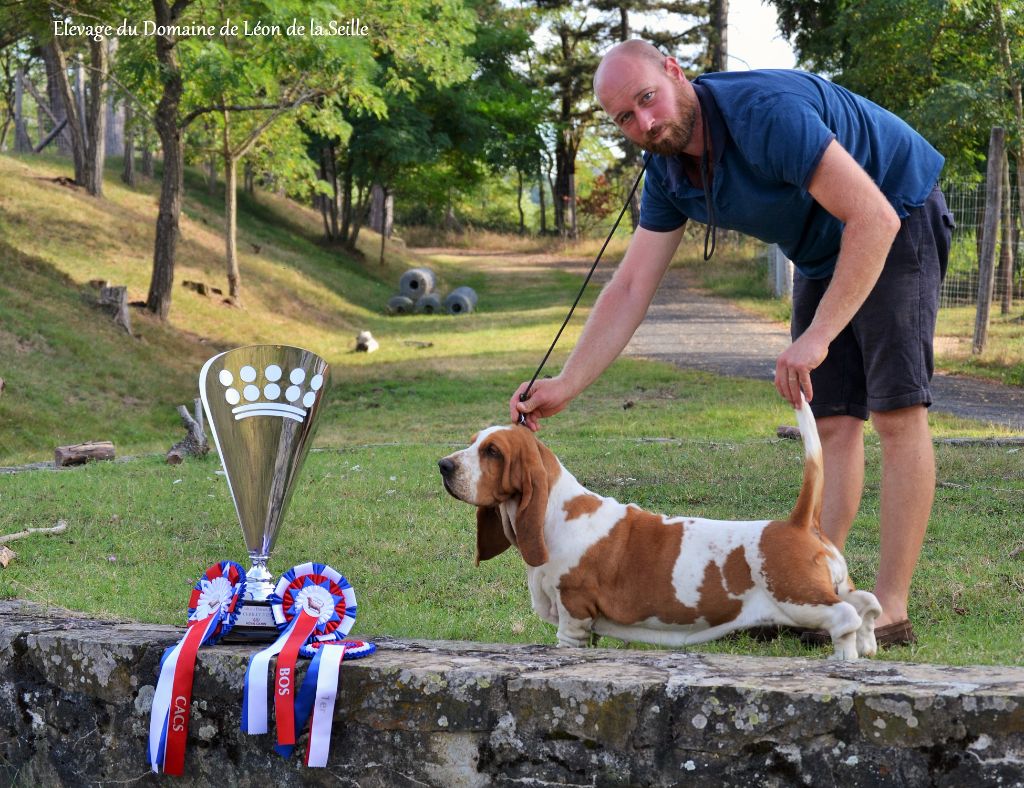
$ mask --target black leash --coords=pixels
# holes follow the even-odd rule
[[[520,396],[520,402],[526,401],[534,384],[539,376],[572,316],[601,259],[604,252],[629,206],[646,170],[647,162],[646,159],[640,172],[637,176],[626,200],[605,241],[597,255],[566,317],[554,338],[552,343],[526,388]],[[518,423],[522,425],[525,421],[525,414],[520,413]]]

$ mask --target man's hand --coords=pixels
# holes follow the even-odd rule
[[[540,419],[555,415],[566,407],[573,397],[561,380],[557,377],[537,380],[531,389],[529,399],[521,403],[520,397],[529,384],[525,382],[519,386],[510,401],[510,415],[513,422],[518,422],[521,413],[525,416],[524,424],[532,431],[537,432],[540,428]]]
[[[775,375],[775,386],[781,396],[789,401],[794,408],[799,408],[801,390],[809,403],[813,398],[813,390],[809,373],[823,362],[827,354],[829,342],[818,339],[809,329],[785,350],[777,360]]]

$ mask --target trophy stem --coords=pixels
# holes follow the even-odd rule
[[[250,555],[252,566],[246,573],[246,592],[245,597],[246,601],[255,601],[262,602],[267,600],[274,591],[273,578],[266,566],[268,555],[253,551]]]

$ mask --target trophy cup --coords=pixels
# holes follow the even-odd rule
[[[330,373],[326,362],[313,353],[300,348],[280,345],[256,345],[233,349],[210,358],[201,369],[199,380],[200,394],[213,438],[221,459],[252,564],[248,571],[244,606],[232,632],[234,639],[263,640],[276,638],[277,631],[268,599],[275,589],[267,564],[297,478],[310,445]]]

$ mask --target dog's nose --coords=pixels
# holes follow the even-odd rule
[[[455,471],[455,465],[454,461],[447,457],[438,460],[438,464],[441,474],[446,477]]]

